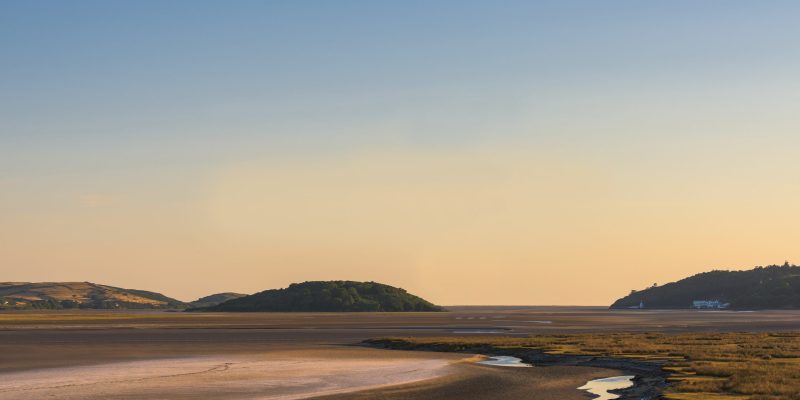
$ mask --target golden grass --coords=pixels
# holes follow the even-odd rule
[[[685,333],[675,334],[653,333],[606,333],[594,334],[540,335],[528,337],[432,337],[389,338],[415,344],[428,345],[433,344],[468,347],[484,345],[496,347],[538,349],[553,354],[593,355],[642,360],[659,360],[664,363],[670,384],[665,393],[665,398],[676,400],[725,399],[777,400],[782,399],[800,400],[800,333]]]
[[[746,400],[752,397],[745,395],[735,395],[727,394],[709,393],[699,392],[697,393],[671,393],[665,394],[663,398],[669,400]]]

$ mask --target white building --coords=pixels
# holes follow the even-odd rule
[[[724,303],[718,300],[693,300],[691,308],[698,309],[725,309],[729,307],[731,303]]]

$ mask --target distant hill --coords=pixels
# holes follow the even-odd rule
[[[675,282],[638,291],[634,291],[610,305],[612,309],[631,308],[643,303],[644,308],[657,309],[683,309],[690,308],[694,300],[716,300],[729,304],[731,309],[769,309],[800,308],[800,267],[787,263],[781,266],[775,265],[742,271],[729,271],[717,270],[698,274]]]
[[[194,301],[189,303],[189,306],[193,308],[199,308],[210,307],[230,300],[247,296],[246,294],[235,293],[231,292],[227,292],[223,293],[219,293],[206,296]]]
[[[0,286],[0,309],[68,309],[72,308],[93,309],[166,309],[185,308],[186,304],[178,300],[154,292],[131,289],[126,289],[86,282],[41,282],[37,283],[21,282],[2,282]]]
[[[443,309],[421,298],[408,293],[403,289],[373,282],[337,281],[312,281],[293,284],[287,288],[268,290],[251,295],[227,301],[218,305],[194,310],[203,311],[293,311],[299,312],[306,311],[338,311],[342,312],[351,311],[393,312],[402,311],[443,311]]]

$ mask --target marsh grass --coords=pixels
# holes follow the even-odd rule
[[[668,374],[669,385],[664,394],[665,398],[676,400],[716,399],[723,400],[746,399],[757,400],[800,399],[800,333],[687,333],[673,334],[651,333],[606,333],[592,334],[541,335],[526,337],[409,337],[385,339],[416,345],[440,345],[452,348],[486,346],[498,348],[525,348],[541,350],[552,354],[590,355],[642,360],[658,360],[664,363],[664,369]]]

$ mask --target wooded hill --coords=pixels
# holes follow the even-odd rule
[[[411,311],[442,311],[442,308],[411,294],[400,288],[374,282],[336,281],[311,281],[291,285],[283,289],[274,289],[227,301],[215,306],[195,309],[195,311],[321,311],[361,311],[384,312]]]
[[[800,267],[787,263],[780,266],[774,265],[742,271],[733,271],[717,270],[698,274],[678,281],[633,292],[611,304],[611,309],[631,308],[643,303],[646,309],[683,309],[690,308],[694,300],[717,300],[730,304],[730,309],[771,309],[800,308]]]

